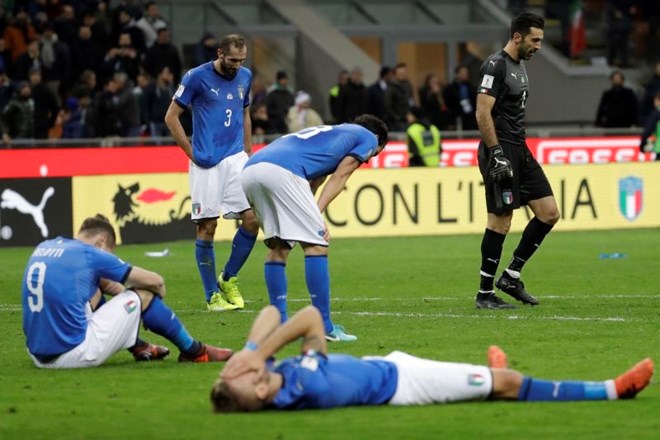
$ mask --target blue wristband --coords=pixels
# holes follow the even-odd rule
[[[257,351],[258,347],[258,346],[255,342],[251,341],[248,341],[245,345],[244,349],[251,351]]]

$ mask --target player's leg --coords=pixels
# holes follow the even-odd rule
[[[511,309],[516,307],[507,303],[495,295],[494,288],[494,281],[501,256],[504,241],[511,225],[512,209],[503,209],[501,201],[501,192],[491,180],[488,172],[489,154],[484,144],[480,142],[478,154],[479,165],[484,183],[486,204],[488,213],[487,224],[481,243],[481,253],[480,284],[475,301],[475,307],[483,309]],[[506,152],[509,153],[509,147],[504,145]]]
[[[169,351],[168,347],[152,344],[138,337],[134,345],[128,349],[133,355],[136,361],[162,360],[169,355]],[[96,311],[100,307],[104,305],[107,301],[100,289],[90,300],[89,303],[92,311]]]
[[[234,236],[229,257],[218,280],[219,288],[229,302],[240,308],[244,308],[244,302],[238,287],[238,275],[254,247],[259,228],[259,224],[251,208],[241,184],[241,173],[248,158],[246,153],[242,152],[224,159],[221,163],[219,171],[221,202],[221,211],[223,218],[232,219],[241,218],[241,224]]]
[[[209,346],[195,339],[191,336],[173,311],[165,304],[161,298],[146,290],[136,290],[141,300],[142,319],[146,328],[166,338],[176,345],[180,349],[180,354],[178,360],[181,362],[200,362],[223,361],[227,360],[232,354],[231,350]]]
[[[266,244],[269,248],[264,268],[264,276],[270,302],[279,311],[281,319],[282,324],[288,319],[287,310],[288,281],[286,273],[286,264],[291,248],[290,244],[281,240],[277,237],[273,237],[266,240]]]
[[[493,385],[491,370],[485,366],[462,363],[444,362],[420,358],[396,350],[383,358],[386,360],[392,362],[396,365],[398,373],[398,382],[396,391],[388,404],[395,405],[422,405],[436,403],[446,403],[463,401],[486,400],[491,393]]]
[[[513,254],[510,264],[497,281],[496,286],[500,289],[521,302],[533,305],[539,304],[538,300],[526,291],[523,283],[520,279],[522,268],[540,246],[544,239],[559,219],[559,211],[548,180],[539,164],[534,159],[528,149],[524,149],[522,153],[526,156],[525,165],[521,179],[521,186],[525,188],[524,192],[529,200],[522,200],[528,205],[535,215],[526,226],[519,243]]]
[[[114,354],[123,349],[135,345],[139,329],[140,317],[140,298],[134,291],[127,291],[117,295],[107,302],[95,312],[92,312],[90,304],[87,308],[88,322],[85,338],[79,345],[50,362],[42,363],[33,358],[37,366],[43,368],[85,368],[99,366]]]

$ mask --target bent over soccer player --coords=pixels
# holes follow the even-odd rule
[[[525,290],[521,277],[522,268],[538,248],[559,218],[559,213],[550,183],[526,144],[524,117],[530,86],[524,63],[540,50],[543,37],[544,20],[538,16],[526,13],[515,17],[511,22],[510,37],[504,49],[488,57],[481,66],[477,100],[476,116],[482,140],[479,145],[478,154],[479,167],[484,180],[487,210],[487,224],[481,244],[480,284],[474,306],[483,309],[510,309],[515,307],[495,295],[493,285],[502,252],[504,240],[510,228],[514,210],[523,205],[528,205],[535,215],[526,226],[510,263],[496,282],[495,286],[524,304],[538,305],[539,301]]]
[[[167,292],[163,278],[156,273],[126,263],[111,253],[115,247],[116,237],[113,226],[101,214],[84,221],[75,239],[59,237],[43,242],[36,247],[27,263],[22,285],[23,329],[27,339],[27,349],[36,366],[42,368],[74,368],[95,367],[123,348],[135,347],[141,318],[147,328],[173,342],[181,351],[178,360],[182,362],[200,362],[223,361],[231,357],[232,351],[207,345],[191,337],[172,310],[167,307],[162,300]],[[98,303],[102,290],[114,297],[93,312],[90,302]],[[119,283],[130,285],[129,289],[120,288]]]
[[[241,36],[232,34],[223,37],[219,44],[217,59],[194,68],[185,75],[174,96],[165,117],[165,121],[174,139],[190,160],[189,169],[190,190],[192,201],[192,221],[196,223],[197,234],[195,255],[209,310],[216,311],[240,309],[245,306],[237,284],[237,275],[253,249],[259,226],[240,186],[240,173],[252,149],[249,98],[252,75],[249,69],[243,67],[247,54],[246,40]],[[221,216],[226,219],[241,219],[241,225],[233,238],[231,254],[220,276],[216,279],[215,251],[213,242],[217,225],[217,218]],[[189,107],[193,110],[193,135],[191,144],[178,117]]]
[[[532,378],[507,368],[506,354],[498,347],[493,346],[488,349],[489,367],[459,363],[436,361],[418,358],[402,352],[396,351],[384,357],[368,357],[358,358],[348,355],[328,354],[321,315],[312,305],[304,308],[284,324],[279,325],[279,314],[276,308],[268,305],[257,317],[249,334],[246,347],[232,357],[211,390],[211,399],[215,412],[254,411],[269,409],[293,409],[328,408],[358,405],[419,405],[474,400],[566,401],[587,400],[608,400],[632,398],[649,384],[654,368],[652,359],[646,358],[615,379],[598,382],[570,381],[549,381]],[[302,355],[288,358],[275,365],[269,358],[288,343],[302,337]]]
[[[280,311],[282,322],[287,320],[287,281],[285,267],[289,253],[296,242],[301,243],[305,256],[305,277],[312,304],[320,310],[323,320],[327,339],[333,341],[354,341],[358,337],[346,333],[342,326],[334,324],[330,316],[330,282],[328,264],[328,244],[329,234],[322,215],[329,204],[342,191],[347,180],[360,165],[382,151],[388,140],[387,126],[379,119],[370,115],[360,115],[350,124],[311,127],[279,138],[252,156],[246,164],[242,176],[243,188],[264,232],[266,245],[269,249],[264,270],[266,283],[270,301]],[[317,202],[314,198],[315,192],[329,174],[333,174],[323,189]]]

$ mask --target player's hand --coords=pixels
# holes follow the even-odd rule
[[[235,378],[245,373],[253,371],[260,375],[265,371],[265,361],[255,350],[244,349],[234,354],[233,354],[227,362],[225,367],[219,376],[225,380]]]
[[[505,157],[501,145],[496,145],[488,149],[490,153],[489,170],[489,175],[494,182],[499,182],[503,180],[510,179],[513,177],[513,169],[510,161]]]
[[[326,222],[324,220],[324,233],[323,237],[326,242],[329,242],[330,240],[330,234],[329,229]]]

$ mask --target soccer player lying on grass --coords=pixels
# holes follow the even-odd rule
[[[386,356],[357,358],[349,355],[327,354],[323,323],[319,313],[312,305],[305,308],[280,326],[280,314],[274,306],[268,306],[261,311],[253,325],[245,348],[233,355],[211,389],[211,400],[215,412],[255,411],[269,409],[293,409],[326,408],[359,405],[417,405],[475,400],[568,401],[585,400],[607,400],[631,398],[648,385],[653,373],[652,359],[645,359],[615,379],[599,382],[538,380],[507,368],[506,354],[498,347],[493,346],[488,349],[489,367],[461,363],[441,362],[419,358],[397,351]],[[285,345],[302,337],[302,354],[274,364],[268,359]]]
[[[36,366],[42,368],[80,368],[97,366],[122,349],[136,346],[141,317],[148,329],[170,340],[181,350],[178,361],[199,362],[224,361],[231,356],[232,350],[212,347],[192,338],[172,311],[161,301],[166,293],[165,280],[158,274],[126,263],[111,253],[115,248],[116,238],[113,226],[101,214],[84,221],[75,239],[57,238],[43,242],[36,247],[27,264],[22,285],[23,329],[27,339],[27,348]],[[97,306],[102,291],[114,297],[93,312],[91,306]],[[120,284],[133,286],[125,291]]]

